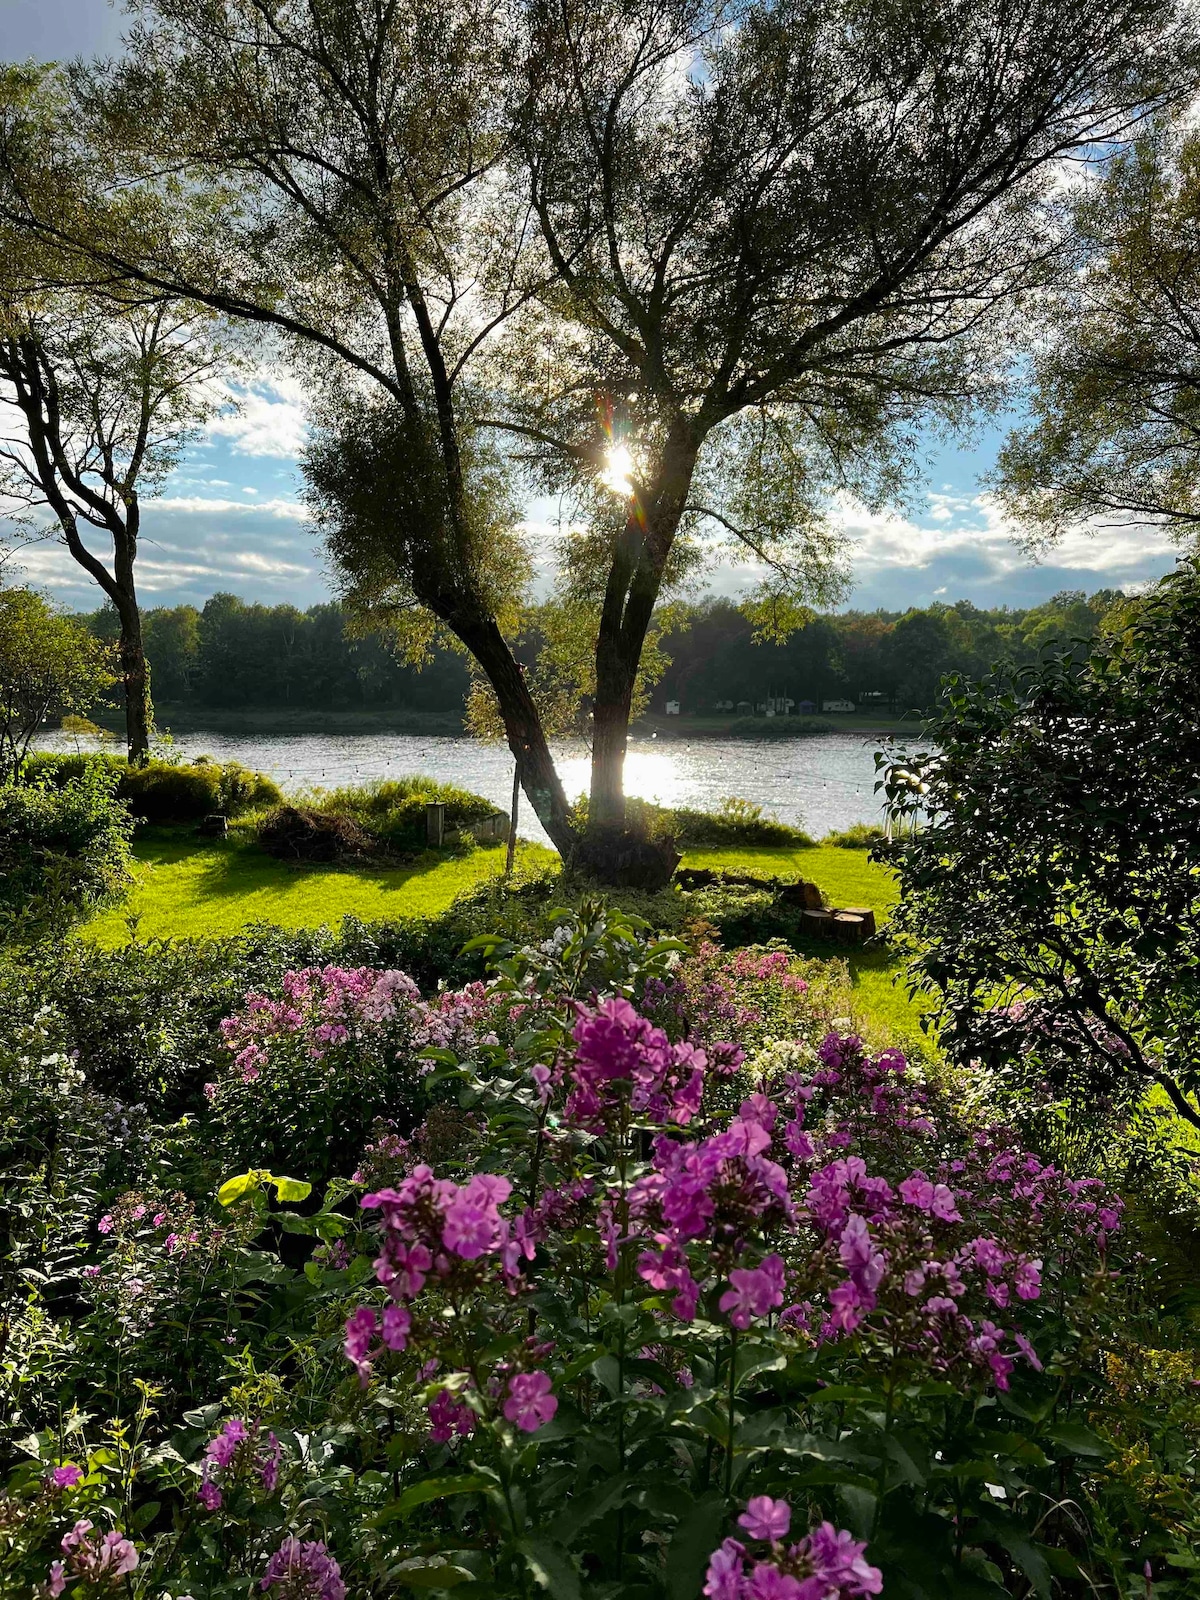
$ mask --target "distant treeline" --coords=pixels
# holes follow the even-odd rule
[[[769,696],[816,703],[841,697],[901,711],[930,705],[945,672],[982,673],[998,660],[1032,661],[1047,650],[1092,638],[1119,593],[1104,589],[1094,594],[1066,592],[1035,608],[982,610],[965,601],[903,612],[851,612],[818,616],[780,645],[754,642],[752,622],[730,601],[710,598],[691,609],[687,624],[665,640],[671,662],[651,698],[654,711],[677,699],[684,714],[713,714],[720,703],[762,704]],[[308,607],[250,605],[221,592],[199,609],[189,605],[148,609],[143,618],[155,700],[198,709],[283,708],[326,711],[400,709],[423,712],[461,713],[469,681],[466,659],[443,648],[419,671],[402,663],[384,636],[352,637],[340,606],[333,602]],[[104,637],[115,637],[115,615],[106,607],[85,617],[90,629]]]

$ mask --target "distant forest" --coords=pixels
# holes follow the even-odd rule
[[[896,613],[851,611],[818,616],[780,645],[756,642],[751,621],[731,601],[710,598],[688,610],[685,625],[665,638],[669,664],[651,697],[651,710],[662,712],[668,700],[678,700],[683,714],[713,714],[719,702],[762,702],[769,696],[789,696],[798,702],[846,698],[902,711],[931,705],[943,674],[954,671],[979,675],[1000,659],[1031,662],[1047,651],[1092,639],[1120,592],[1105,589],[1092,595],[1064,592],[1037,608],[982,610],[965,601]],[[341,606],[332,602],[308,607],[252,605],[220,592],[199,609],[189,605],[154,608],[144,612],[145,639],[156,702],[203,709],[278,708],[337,711],[401,709],[420,712],[460,713],[470,681],[466,658],[441,648],[421,671],[402,664],[384,635],[351,636]],[[116,637],[116,615],[107,607],[84,617],[89,627],[101,637]],[[538,650],[536,626],[523,644],[526,661]]]

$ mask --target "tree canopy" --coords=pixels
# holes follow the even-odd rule
[[[11,71],[0,139],[3,219],[75,257],[79,276],[191,300],[282,335],[320,393],[320,423],[307,470],[330,549],[353,597],[395,618],[424,614],[471,652],[490,687],[528,794],[556,844],[569,853],[577,842],[537,701],[512,649],[529,554],[518,533],[518,485],[564,494],[571,536],[557,542],[564,607],[591,617],[593,771],[589,829],[621,834],[626,734],[654,610],[729,539],[790,599],[827,598],[836,585],[835,543],[820,513],[836,486],[882,497],[898,491],[919,418],[955,421],[986,400],[1009,352],[1010,313],[1038,282],[1056,245],[1053,180],[1064,157],[1093,149],[1191,85],[1197,52],[1190,13],[1167,0],[1121,0],[1100,12],[1079,0],[814,3],[810,0],[667,0],[636,6],[408,0],[382,9],[364,0],[152,0],[116,66],[59,77]]]
[[[59,613],[45,599],[30,589],[0,589],[0,774],[14,782],[34,736],[46,721],[69,713],[82,714],[91,709],[115,679],[112,649],[85,629],[78,620]]]

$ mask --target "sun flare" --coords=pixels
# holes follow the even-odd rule
[[[612,444],[606,453],[603,467],[599,475],[601,483],[613,493],[624,498],[630,498],[634,492],[634,476],[636,464],[630,451],[624,444]]]

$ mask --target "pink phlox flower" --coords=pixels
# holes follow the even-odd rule
[[[799,1580],[769,1563],[757,1563],[752,1569],[743,1591],[748,1600],[806,1600]]]
[[[365,1386],[371,1370],[371,1352],[378,1329],[378,1319],[373,1309],[367,1306],[360,1306],[348,1317],[345,1327],[344,1350],[347,1357],[356,1367],[361,1381]]]
[[[748,1328],[752,1318],[766,1316],[769,1311],[783,1302],[784,1277],[784,1262],[777,1253],[765,1257],[758,1268],[735,1268],[729,1274],[731,1287],[720,1297],[719,1310],[729,1313],[730,1322],[733,1327],[743,1330]]]
[[[206,1448],[206,1455],[215,1468],[226,1469],[232,1461],[239,1447],[249,1436],[249,1431],[243,1419],[234,1417],[227,1420],[216,1436],[210,1440]]]
[[[475,1174],[466,1185],[450,1196],[444,1206],[442,1240],[445,1247],[465,1259],[474,1259],[500,1247],[502,1240],[502,1229],[498,1206],[506,1200],[511,1192],[511,1182],[493,1174]]]
[[[282,1455],[281,1447],[276,1436],[272,1430],[267,1437],[267,1450],[257,1458],[256,1467],[263,1488],[269,1493],[273,1493],[277,1485]]]
[[[220,1508],[223,1502],[222,1492],[216,1483],[209,1479],[204,1479],[200,1484],[197,1490],[197,1499],[206,1511],[212,1512]]]
[[[1004,1272],[1011,1256],[1000,1247],[994,1239],[987,1237],[978,1237],[967,1246],[967,1250],[972,1252],[975,1264],[990,1277],[998,1277]]]
[[[655,1289],[674,1292],[672,1307],[676,1316],[685,1321],[693,1321],[699,1298],[699,1287],[691,1276],[688,1259],[675,1240],[668,1234],[654,1235],[655,1249],[648,1249],[639,1257],[637,1268],[639,1276]]]
[[[742,1121],[756,1123],[769,1132],[773,1128],[778,1115],[778,1107],[763,1093],[757,1093],[742,1101],[739,1108],[739,1116]]]
[[[726,1538],[712,1555],[707,1569],[703,1592],[709,1600],[740,1600],[744,1571],[745,1547],[734,1538]]]
[[[390,1235],[385,1240],[383,1252],[374,1264],[377,1281],[386,1287],[394,1298],[413,1298],[420,1292],[433,1265],[433,1257],[428,1247],[420,1243],[409,1244]]]
[[[92,1585],[111,1582],[132,1572],[138,1566],[139,1556],[136,1547],[116,1529],[106,1533],[97,1542],[89,1537],[94,1525],[90,1520],[80,1519],[61,1541],[61,1547],[71,1573]]]
[[[98,1233],[107,1234],[112,1231],[114,1224],[114,1220],[110,1213],[102,1216],[97,1224]]]
[[[1025,1259],[1019,1262],[1014,1275],[1014,1287],[1019,1298],[1024,1301],[1034,1300],[1040,1297],[1042,1261]]]
[[[538,1370],[528,1373],[517,1373],[509,1380],[508,1395],[503,1406],[504,1416],[521,1430],[530,1433],[537,1431],[554,1417],[559,1402],[552,1392],[551,1378],[544,1371]]]
[[[839,1592],[842,1596],[863,1597],[879,1594],[884,1586],[880,1569],[870,1565],[864,1558],[866,1541],[856,1541],[848,1531],[837,1529],[826,1520],[812,1531],[802,1545],[814,1570],[814,1574],[823,1580],[828,1590]]]
[[[786,1125],[784,1132],[784,1143],[789,1152],[797,1161],[807,1162],[812,1160],[816,1152],[816,1147],[812,1139],[804,1130],[800,1120],[791,1120]]]
[[[876,1303],[875,1296],[850,1280],[835,1285],[829,1292],[829,1300],[832,1309],[826,1325],[828,1330],[847,1334],[855,1331],[869,1312],[874,1309]]]
[[[925,1310],[932,1314],[957,1315],[958,1307],[955,1301],[945,1296],[934,1296],[925,1302]]]
[[[406,1307],[396,1304],[390,1304],[383,1309],[381,1335],[382,1341],[390,1350],[403,1351],[406,1347],[412,1323],[411,1313]]]
[[[1030,1341],[1021,1332],[1016,1332],[1013,1337],[1017,1348],[1031,1366],[1040,1373],[1043,1369],[1043,1365]]]
[[[745,1512],[738,1519],[738,1523],[751,1538],[771,1542],[783,1541],[789,1531],[791,1520],[791,1508],[788,1502],[764,1495],[749,1499]]]
[[[60,1489],[73,1488],[84,1476],[83,1470],[77,1465],[72,1463],[59,1466],[53,1469],[50,1478],[54,1487]]]

